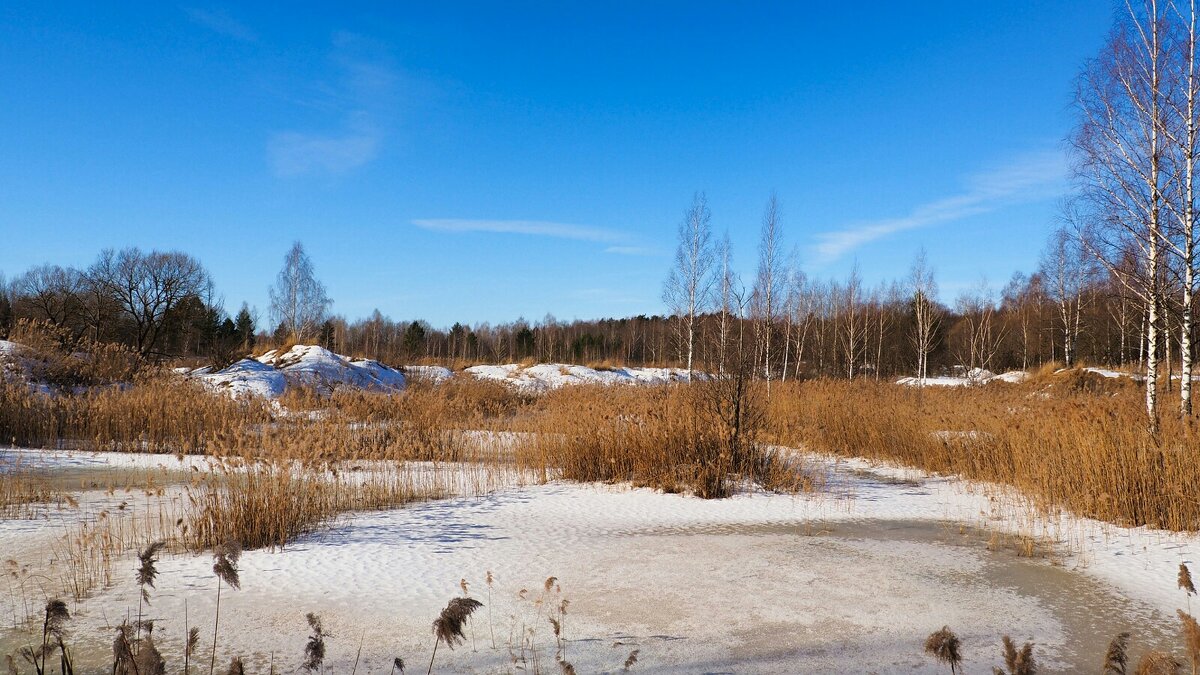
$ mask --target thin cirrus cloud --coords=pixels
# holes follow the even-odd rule
[[[626,240],[626,236],[619,232],[603,228],[545,221],[510,220],[436,219],[418,219],[412,221],[413,225],[427,230],[452,233],[470,233],[474,232],[514,234],[614,244]],[[611,249],[624,247],[613,245]]]
[[[272,135],[268,142],[268,160],[272,170],[278,177],[291,177],[314,173],[339,174],[364,165],[376,157],[381,140],[381,134],[369,124],[363,124],[357,129],[348,129],[343,133],[336,135],[294,132],[279,132]]]
[[[947,223],[994,211],[1007,205],[1034,201],[1052,196],[1060,190],[1066,175],[1066,160],[1061,152],[1047,151],[1023,155],[997,168],[968,177],[963,192],[919,205],[903,216],[861,223],[842,229],[816,235],[817,243],[812,247],[815,263],[830,263],[860,247],[900,232]]]
[[[400,73],[391,65],[390,57],[385,46],[364,36],[342,31],[334,34],[328,62],[334,74],[331,80],[314,83],[310,91],[302,93],[296,100],[300,106],[332,120],[327,129],[319,130],[281,130],[270,134],[267,144],[267,161],[275,176],[286,178],[309,175],[341,174],[366,165],[376,158],[386,137],[386,125],[381,122],[389,117]]]
[[[254,31],[222,10],[211,10],[191,7],[193,8],[183,8],[185,13],[191,21],[221,35],[241,42],[252,43],[258,41],[258,36]]]
[[[603,250],[606,253],[618,255],[637,256],[654,256],[658,254],[657,251],[651,248],[640,246],[610,246]]]

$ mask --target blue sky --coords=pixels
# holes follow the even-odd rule
[[[1107,2],[1010,2],[835,3],[567,2],[315,4],[3,3],[0,12],[0,271],[10,276],[42,261],[87,266],[102,247],[184,249],[207,264],[231,312],[244,300],[266,312],[267,291],[292,240],[303,240],[340,313],[355,318],[377,308],[396,319],[425,318],[435,325],[554,316],[564,319],[662,312],[661,285],[671,260],[675,229],[695,190],[706,190],[716,230],[731,232],[738,267],[751,278],[762,209],[772,190],[780,197],[786,239],[810,277],[844,276],[855,263],[868,283],[904,276],[917,249],[926,247],[946,300],[985,277],[998,289],[1016,271],[1033,269],[1065,188],[1064,136],[1071,130],[1071,84],[1083,61],[1098,50],[1114,10]]]

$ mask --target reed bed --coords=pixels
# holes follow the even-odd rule
[[[7,468],[0,466],[0,518],[23,518],[30,517],[38,512],[38,507],[50,504],[62,504],[67,501],[67,497],[54,488],[42,477],[17,467]]]
[[[1200,463],[1196,462],[1198,423],[1165,416],[1158,436],[1147,434],[1139,387],[1131,382],[1099,379],[1076,373],[1049,380],[1038,378],[1026,385],[991,384],[981,388],[917,389],[870,381],[851,382],[826,380],[778,385],[773,390],[767,427],[774,442],[840,455],[890,461],[931,471],[1012,486],[1043,509],[1065,509],[1075,514],[1127,526],[1148,526],[1178,531],[1200,531],[1200,501],[1195,499],[1195,486],[1200,483]]]
[[[601,385],[564,388],[545,395],[513,428],[530,433],[531,441],[520,446],[518,462],[543,476],[583,482],[625,482],[670,492],[688,492],[704,498],[727,497],[741,487],[753,486],[778,491],[798,491],[812,487],[806,476],[790,459],[763,444],[759,392],[755,389],[736,410],[723,389],[728,383],[718,382],[656,387],[606,387]]]
[[[397,466],[344,475],[336,471],[277,462],[263,462],[241,470],[211,474],[200,488],[189,488],[181,542],[190,549],[205,550],[228,541],[236,541],[246,548],[281,548],[297,537],[328,523],[341,513],[394,507],[417,501],[447,496],[451,491],[437,476]]]

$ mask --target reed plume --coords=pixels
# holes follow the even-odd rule
[[[1190,598],[1197,593],[1196,588],[1193,582],[1189,569],[1185,563],[1180,562],[1177,583],[1179,588],[1185,591],[1187,598],[1189,614],[1190,612]]]
[[[320,617],[311,612],[306,614],[306,620],[312,632],[305,646],[305,657],[302,667],[309,672],[314,672],[321,669],[326,653],[325,638],[330,636],[324,629]]]
[[[240,577],[237,565],[241,554],[241,545],[235,541],[229,541],[216,547],[213,554],[214,558],[213,571],[218,580],[214,623],[213,641],[211,653],[209,675],[213,675],[215,671],[215,661],[219,623],[221,590],[222,582],[224,582],[234,589],[240,589]]]
[[[213,570],[217,577],[234,589],[240,589],[240,580],[238,564],[242,550],[240,544],[235,541],[229,541],[214,548],[214,561]]]
[[[1016,643],[1006,634],[1002,639],[1005,665],[1007,670],[996,668],[992,669],[995,675],[1036,675],[1037,667],[1033,655],[1033,642],[1026,642],[1021,649],[1016,648]]]
[[[1131,634],[1126,631],[1115,636],[1108,646],[1103,665],[1102,675],[1127,675],[1128,659],[1128,646]]]
[[[199,627],[191,627],[187,632],[187,638],[185,642],[184,654],[185,660],[185,675],[190,672],[190,658],[195,652],[198,645],[199,631]]]
[[[488,614],[489,630],[491,638],[492,649],[495,650],[496,646],[494,633],[492,609],[492,592],[494,579],[491,570],[487,570],[485,579],[488,590],[488,597],[489,601],[488,608]]]
[[[462,628],[474,611],[483,606],[481,602],[470,598],[456,597],[451,600],[433,623],[433,631],[435,635],[435,644],[427,673],[431,673],[438,645],[444,641],[451,650],[466,639]]]
[[[246,675],[246,670],[243,662],[241,658],[236,656],[231,659],[230,665],[226,672],[226,675]]]
[[[394,675],[397,671],[400,675],[404,675],[405,669],[405,663],[403,659],[399,657],[395,657],[392,664],[392,668],[388,675]]]
[[[962,658],[960,650],[961,644],[959,639],[947,625],[929,635],[924,645],[924,650],[940,662],[948,664],[952,675],[957,674]]]
[[[623,665],[624,671],[629,671],[634,665],[638,663],[638,658],[640,653],[640,649],[634,649],[629,654]]]
[[[156,567],[158,554],[165,546],[165,542],[157,541],[150,544],[138,553],[139,565],[137,573],[137,582],[141,589],[142,598],[148,605],[150,600],[147,588],[153,588],[158,572]]]
[[[464,597],[469,597],[469,585],[465,578],[461,578],[459,584]],[[471,634],[472,652],[477,651],[476,646],[476,642],[474,624],[471,624]]]

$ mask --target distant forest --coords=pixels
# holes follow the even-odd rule
[[[937,295],[933,274],[919,255],[910,277],[867,289],[855,274],[841,281],[811,281],[786,263],[774,272],[773,305],[767,316],[761,269],[754,288],[746,291],[732,274],[720,274],[720,255],[713,256],[694,319],[694,368],[720,370],[721,336],[740,327],[768,376],[784,379],[798,377],[887,377],[918,372],[922,316],[927,330],[929,375],[979,367],[994,371],[1035,367],[1051,361],[1126,364],[1143,359],[1146,316],[1142,303],[1094,262],[1062,231],[1051,238],[1039,269],[1031,275],[1017,274],[998,291],[983,284],[948,306],[928,299]],[[671,316],[651,315],[606,319],[560,321],[551,316],[496,325],[464,322],[438,329],[421,320],[396,321],[378,312],[353,320],[327,313],[331,304],[299,244],[289,252],[272,292],[272,307],[266,320],[244,304],[232,314],[222,306],[201,262],[181,252],[103,251],[87,270],[41,264],[0,284],[0,336],[7,336],[20,321],[48,323],[58,327],[64,339],[122,344],[148,359],[181,359],[227,363],[250,352],[290,342],[313,342],[340,353],[376,359],[394,365],[422,363],[565,362],[607,366],[632,365],[687,366],[687,307],[676,307]],[[664,296],[672,305],[671,281]]]

